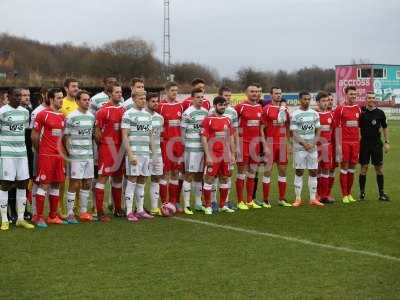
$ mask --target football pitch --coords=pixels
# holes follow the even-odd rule
[[[339,202],[322,208],[305,206],[298,208],[283,208],[277,206],[277,185],[272,186],[273,208],[206,216],[198,212],[192,218],[180,214],[175,218],[158,218],[133,224],[121,219],[114,219],[108,224],[95,223],[75,225],[51,226],[46,230],[27,231],[13,228],[7,232],[0,232],[0,299],[222,299],[262,298],[275,299],[400,299],[400,122],[390,122],[391,152],[385,156],[385,185],[392,202],[383,204],[377,200],[375,173],[370,170],[367,182],[367,201],[345,205]],[[293,173],[290,167],[288,183],[289,200],[293,199]],[[335,185],[335,199],[340,200],[338,175]],[[308,199],[307,183],[303,185],[304,199]],[[358,197],[358,183],[356,178],[353,195]],[[258,195],[261,200],[261,184]]]

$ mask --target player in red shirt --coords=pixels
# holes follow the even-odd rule
[[[332,144],[335,125],[333,113],[332,111],[328,110],[329,104],[329,94],[323,91],[322,91],[317,94],[316,99],[318,106],[317,112],[319,113],[321,129],[320,127],[320,136],[319,140],[317,144],[318,148],[319,162],[319,171],[318,178],[317,191],[320,202],[325,203],[329,203],[334,202],[328,197],[331,193],[330,184],[330,177],[329,175],[332,168],[333,158],[333,144]]]
[[[192,89],[202,89],[205,94],[205,82],[203,79],[199,78],[195,78],[192,82]],[[183,111],[185,111],[192,103],[192,98],[190,95],[189,97],[185,99],[182,101]],[[202,107],[208,110],[212,109],[211,108],[211,105],[209,100],[205,97],[203,99]]]
[[[124,216],[121,206],[122,185],[124,150],[121,146],[122,145],[121,126],[122,117],[125,110],[120,104],[122,97],[122,87],[118,84],[113,86],[109,102],[105,103],[96,114],[95,137],[98,148],[98,177],[95,188],[96,207],[98,218],[101,222],[109,222],[111,218],[104,214],[103,204],[104,200],[104,190],[107,179],[111,176],[112,182],[112,191],[111,193],[113,198],[115,215],[120,216]]]
[[[225,98],[221,96],[217,96],[213,101],[215,113],[205,118],[202,123],[202,142],[205,154],[206,162],[206,169],[204,179],[203,193],[204,197],[205,207],[204,213],[209,215],[212,214],[211,201],[212,185],[216,177],[218,177],[220,186],[219,189],[219,210],[225,212],[231,213],[235,211],[226,206],[226,204],[229,192],[228,179],[231,175],[230,165],[236,162],[235,161],[236,152],[235,154],[234,130],[230,118],[224,115],[225,109],[227,104]]]
[[[183,107],[181,103],[177,101],[178,88],[177,84],[173,82],[168,82],[165,88],[166,92],[166,99],[161,101],[158,106],[158,112],[164,119],[164,128],[162,134],[161,148],[164,166],[164,173],[160,181],[160,198],[163,203],[170,202],[176,206],[178,203],[180,198],[179,179],[179,174],[183,169],[183,164],[184,146],[181,139],[181,130],[180,125],[183,112]]]
[[[343,197],[342,201],[347,204],[356,201],[351,194],[352,187],[354,179],[355,167],[358,162],[360,146],[360,139],[359,120],[361,113],[360,107],[355,103],[357,95],[357,91],[355,87],[349,85],[345,90],[346,98],[344,104],[340,105],[335,109],[334,116],[337,126],[338,127],[335,134],[337,151],[337,160],[340,164],[341,171],[340,178],[340,183]]]
[[[278,169],[279,205],[290,208],[291,204],[286,202],[286,174],[288,159],[288,153],[290,149],[288,149],[287,140],[290,136],[290,132],[289,128],[290,124],[290,120],[288,111],[285,105],[281,105],[282,95],[282,90],[278,87],[272,87],[270,91],[272,99],[271,103],[264,107],[262,121],[262,134],[264,142],[264,149],[265,169],[263,181],[263,206],[267,208],[272,207],[269,200],[270,180],[273,164],[276,164]]]
[[[334,184],[335,178],[335,170],[338,166],[338,164],[336,161],[336,150],[335,135],[333,132],[332,141],[332,160],[331,169],[329,173],[329,191],[331,191],[329,195],[328,196],[328,201],[332,202],[335,200],[334,199],[332,195],[332,189]],[[334,102],[334,98],[332,94],[328,92],[329,97],[328,98],[328,110],[332,112],[333,112]]]
[[[261,162],[260,153],[261,133],[260,126],[261,125],[262,109],[261,105],[257,103],[259,90],[255,84],[249,84],[246,89],[246,95],[247,99],[234,107],[237,112],[239,121],[239,134],[240,140],[238,152],[238,170],[236,182],[237,199],[238,203],[238,208],[244,210],[251,208],[262,208],[253,201],[253,193],[255,185],[255,176],[258,165]],[[247,198],[246,205],[244,202],[243,194],[245,178],[248,173],[246,182]]]
[[[64,159],[66,152],[62,142],[62,138],[65,121],[64,115],[58,111],[62,108],[63,94],[60,89],[52,89],[48,91],[48,98],[50,102],[49,107],[39,113],[36,117],[32,134],[32,143],[38,155],[37,180],[39,187],[36,193],[36,211],[37,215],[34,219],[38,227],[47,228],[47,223],[54,224],[65,224],[65,222],[59,217],[57,213],[59,202],[59,185],[64,182],[65,178]],[[49,193],[50,211],[46,223],[43,216],[45,197]]]

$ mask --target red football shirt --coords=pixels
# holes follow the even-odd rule
[[[163,116],[164,120],[164,127],[162,135],[164,141],[172,138],[176,138],[181,137],[181,131],[180,127],[183,111],[183,105],[179,102],[173,102],[171,103],[164,100],[159,103],[158,109],[158,113]]]
[[[275,105],[266,105],[263,110],[262,121],[265,125],[264,134],[266,139],[272,140],[273,143],[280,143],[284,142],[284,138],[286,138],[287,129],[290,123],[290,119],[289,114],[287,109],[285,109],[286,119],[286,123],[278,123],[278,116],[280,112],[280,107]]]
[[[58,112],[53,111],[48,108],[40,112],[36,117],[34,125],[34,128],[37,132],[42,133],[41,138],[39,144],[39,155],[43,155],[60,156],[60,149],[62,136],[65,123],[65,118],[63,114]]]
[[[321,127],[320,128],[320,132],[321,142],[330,144],[333,142],[333,137],[335,125],[333,113],[331,111],[328,111],[324,112],[318,112],[320,119],[320,123]]]
[[[125,111],[125,109],[121,106],[114,106],[110,101],[101,107],[96,114],[96,126],[100,129],[102,133],[101,135],[100,144],[112,144],[120,146],[122,144],[121,125],[122,117]]]
[[[188,97],[181,102],[183,107],[183,111],[184,111],[191,106],[192,102],[192,97]],[[211,109],[211,105],[209,100],[205,97],[203,98],[202,107],[209,111]]]
[[[222,116],[212,115],[205,118],[202,123],[202,135],[208,139],[209,145],[212,146],[211,150],[215,157],[221,157],[226,152],[226,147],[230,147],[229,142],[228,136],[233,136],[234,130],[231,120],[226,116]]]
[[[254,105],[247,101],[235,105],[235,109],[238,113],[239,125],[239,135],[243,140],[244,143],[249,143],[256,138],[260,138],[261,134],[260,126],[261,122],[262,114],[262,106],[259,104],[254,104]]]
[[[334,118],[337,125],[341,130],[342,142],[359,142],[360,138],[359,124],[359,120],[361,113],[361,108],[357,105],[350,105],[352,106],[345,105],[341,105],[336,108],[334,112]]]

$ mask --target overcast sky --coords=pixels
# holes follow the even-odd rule
[[[238,0],[171,0],[172,62],[192,61],[197,62],[216,68],[221,76],[233,76],[238,69],[245,66],[252,66],[262,70],[294,70],[305,66],[318,65],[324,67],[332,67],[336,64],[348,64],[353,59],[366,59],[373,63],[383,63],[400,64],[400,0],[394,0]],[[0,0],[0,31],[48,42],[55,43],[71,41],[77,44],[85,42],[94,46],[113,40],[135,36],[151,42],[155,45],[157,57],[162,57],[163,0]]]

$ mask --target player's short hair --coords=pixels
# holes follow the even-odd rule
[[[53,99],[55,98],[55,94],[60,93],[62,93],[62,90],[58,88],[52,88],[48,90],[47,93],[47,98],[49,99]]]
[[[221,96],[218,96],[214,98],[213,101],[213,105],[223,104],[226,103],[226,99],[225,98]]]
[[[196,78],[192,80],[191,84],[193,87],[200,83],[205,84],[205,81],[201,78]]]
[[[232,92],[232,91],[229,87],[223,86],[219,88],[218,91],[218,95],[221,96],[222,96],[224,92]]]
[[[369,91],[365,94],[370,95],[374,95],[375,97],[375,92],[373,91]]]
[[[325,91],[320,91],[316,96],[316,101],[319,101],[323,98],[329,97],[329,94]]]
[[[70,84],[76,82],[78,83],[79,81],[77,79],[73,78],[66,78],[64,81],[64,85],[62,85],[66,88],[68,88]]]
[[[299,99],[303,98],[303,96],[310,96],[311,95],[310,92],[306,91],[303,91],[299,93]]]
[[[147,94],[147,92],[145,91],[136,91],[132,94],[132,98],[134,98],[142,96],[146,96]]]
[[[131,86],[134,86],[137,82],[142,83],[144,84],[144,80],[143,79],[138,77],[135,77],[131,79]]]
[[[356,87],[354,86],[347,86],[345,89],[345,93],[346,95],[349,91],[353,90],[351,91],[357,91]]]
[[[254,83],[249,83],[245,85],[245,89],[246,91],[249,87],[253,86],[259,88],[261,87],[260,84],[256,83],[252,82]]]
[[[278,89],[281,90],[281,88],[277,86],[274,86],[270,88],[270,94],[272,95],[274,90]]]
[[[113,80],[117,81],[117,78],[112,76],[106,76],[108,77],[104,77],[103,82],[105,85],[109,80]]]
[[[167,82],[165,85],[165,90],[167,91],[172,87],[178,87],[178,84],[175,82]]]
[[[77,93],[76,98],[78,100],[80,100],[81,96],[85,94],[89,96],[90,98],[91,96],[91,95],[88,91],[84,90],[81,90]]]
[[[159,95],[157,93],[149,92],[151,93],[147,93],[146,97],[146,101],[148,101],[152,99],[153,98],[157,98],[158,100]]]
[[[115,87],[121,87],[122,89],[122,85],[118,82],[117,82],[110,87],[110,91],[108,92],[112,93],[113,92]]]
[[[193,97],[196,95],[194,94],[200,93],[204,93],[203,89],[199,88],[195,88],[193,89],[192,89],[191,93],[191,97]]]

